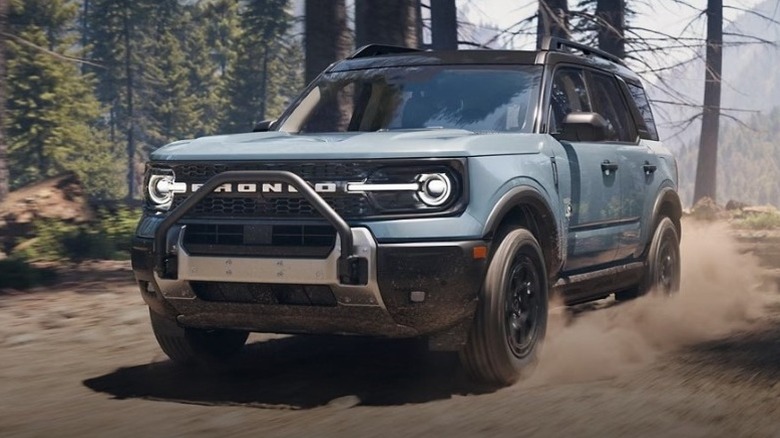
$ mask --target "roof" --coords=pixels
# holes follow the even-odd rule
[[[348,58],[333,65],[330,71],[339,71],[383,67],[397,67],[421,65],[470,65],[504,64],[511,65],[526,64],[531,65],[536,63],[537,52],[529,51],[489,50],[459,50],[457,51],[414,51],[399,53],[392,53],[366,57]]]
[[[349,57],[332,65],[328,71],[343,71],[376,68],[422,66],[427,65],[542,65],[562,63],[579,64],[610,71],[630,80],[639,81],[639,77],[624,65],[620,59],[608,53],[574,42],[548,37],[543,41],[541,49],[536,51],[492,50],[425,51],[406,47],[375,45],[361,47]]]

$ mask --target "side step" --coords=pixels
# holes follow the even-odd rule
[[[627,264],[608,268],[596,271],[561,277],[553,286],[554,291],[563,297],[565,304],[570,305],[601,298],[612,293],[627,289],[639,283],[645,272],[645,262],[634,262]]]

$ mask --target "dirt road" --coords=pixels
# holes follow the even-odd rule
[[[429,361],[411,359],[406,344],[353,338],[253,336],[239,366],[219,375],[182,371],[172,366],[156,346],[145,309],[126,263],[95,263],[71,272],[54,288],[22,293],[7,291],[0,295],[0,437],[49,436],[481,436],[539,436],[780,437],[780,296],[755,258],[744,254],[720,227],[685,224],[683,247],[683,292],[674,299],[646,298],[618,306],[606,301],[568,311],[556,307],[541,365],[533,376],[512,387],[495,391],[471,386],[448,356]]]

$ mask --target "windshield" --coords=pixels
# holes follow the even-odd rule
[[[281,122],[280,130],[289,132],[314,133],[439,128],[463,129],[476,132],[532,132],[534,111],[541,75],[541,66],[423,66],[419,67],[398,67],[336,72],[323,75],[295,105]]]

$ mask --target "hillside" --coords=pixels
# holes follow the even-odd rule
[[[724,203],[730,199],[759,204],[770,203],[780,207],[780,140],[779,116],[780,94],[780,44],[734,44],[735,37],[728,34],[746,34],[766,40],[780,42],[780,26],[761,18],[759,14],[780,19],[780,9],[776,0],[768,0],[756,6],[751,13],[745,13],[724,29],[726,44],[723,61],[722,107],[739,111],[723,111],[727,116],[721,117],[721,127],[718,178],[718,201]],[[701,127],[698,119],[681,132],[681,123],[701,112],[700,108],[676,105],[656,104],[655,110],[661,136],[667,145],[678,154],[683,202],[690,205],[695,177],[698,144]],[[669,71],[663,78],[665,85],[681,95],[685,101],[700,105],[703,97],[704,57]],[[649,84],[650,95],[655,99],[670,100],[655,85]],[[731,115],[750,127],[745,127],[730,119]]]
[[[755,7],[751,13],[744,13],[724,29],[724,39],[722,107],[742,110],[726,112],[741,119],[749,118],[747,111],[768,112],[780,102],[780,26],[761,18],[758,14],[774,18],[780,22],[780,9],[776,0],[767,0]],[[689,103],[701,104],[703,98],[704,60],[703,47],[701,57],[674,69],[664,75],[662,81],[665,85],[648,84],[649,92],[654,99],[671,100],[661,89],[671,89]],[[678,147],[699,136],[700,124],[695,122],[683,133],[672,138],[679,130],[679,122],[688,119],[699,112],[701,108],[694,108],[676,105],[656,104],[656,111],[661,135],[674,147]],[[736,44],[735,41],[745,41],[745,38],[739,38],[728,34],[743,34],[779,43],[775,45],[758,43],[752,44]]]
[[[746,120],[746,127],[731,121],[722,121],[719,145],[719,154],[717,178],[718,183],[717,194],[718,201],[724,204],[731,199],[756,205],[771,204],[780,207],[780,140],[780,105],[771,111],[753,115]],[[694,140],[682,146],[677,154],[681,183],[680,192],[684,205],[691,205],[698,149],[698,141]]]

